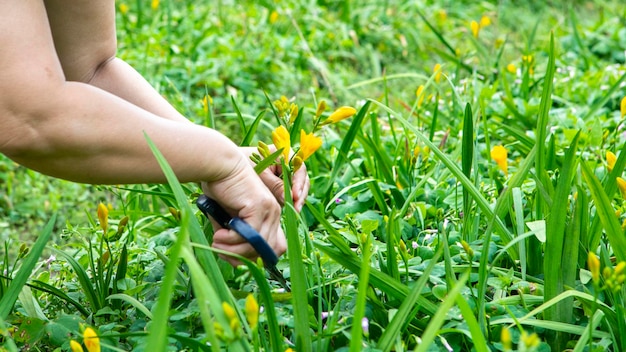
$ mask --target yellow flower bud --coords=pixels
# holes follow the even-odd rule
[[[224,313],[229,321],[237,318],[236,312],[232,306],[228,303],[223,301],[222,306]]]
[[[623,117],[626,116],[626,97],[624,97],[621,101],[620,106],[621,118],[625,118]]]
[[[286,128],[281,125],[275,129],[272,133],[272,139],[274,144],[277,149],[283,149],[282,154],[285,160],[289,160],[290,150],[290,135]]]
[[[355,108],[347,106],[343,106],[338,109],[329,116],[323,123],[323,125],[331,123],[336,123],[340,121],[350,117],[356,114],[357,110]]]
[[[590,252],[588,254],[588,259],[587,261],[588,267],[591,273],[593,282],[598,285],[600,278],[600,263],[598,258],[594,253]]]
[[[435,82],[439,83],[441,78],[441,66],[438,62],[437,65],[436,63],[433,70],[435,77],[434,75]]]
[[[491,25],[491,21],[489,17],[485,16],[482,16],[479,24],[481,28],[487,27],[487,26]]]
[[[620,275],[626,268],[626,262],[622,261],[617,264],[614,269],[614,274],[616,275]]]
[[[160,1],[158,0],[152,0],[151,2],[151,6],[152,10],[154,10],[158,9]]]
[[[495,161],[501,171],[502,170],[507,176],[508,172],[508,162],[507,155],[508,153],[506,148],[502,146],[498,145],[493,147],[490,154],[492,159]]]
[[[245,301],[245,306],[246,316],[249,324],[252,329],[256,329],[258,324],[259,316],[259,306],[253,294],[249,294]]]
[[[615,165],[617,159],[616,155],[612,152],[607,150],[606,155],[607,168],[609,172],[613,172],[612,171]]]
[[[418,107],[422,107],[421,106],[425,97],[424,91],[425,87],[422,85],[421,85],[417,88],[416,92],[417,102]]]
[[[97,334],[96,333],[91,327],[87,327],[83,333],[83,341],[86,348],[88,352],[101,352],[100,341]]]
[[[277,11],[272,11],[272,13],[270,15],[269,20],[270,24],[273,24],[278,20],[279,16],[279,15]]]
[[[509,73],[514,74],[517,72],[517,69],[513,63],[511,63],[506,66],[506,69]]]
[[[326,102],[323,100],[321,100],[318,105],[316,110],[315,117],[316,119],[323,114],[324,111],[326,110],[327,106]]]
[[[513,349],[512,348],[512,339],[511,334],[509,329],[505,327],[503,327],[501,331],[501,342],[503,346],[505,351]]]
[[[83,348],[82,348],[81,344],[74,340],[70,340],[70,347],[72,352],[84,352]]]
[[[108,229],[108,215],[109,211],[107,207],[107,206],[102,203],[99,203],[97,210],[97,215],[99,220],[100,226],[103,230],[105,235]]]
[[[479,24],[475,21],[471,21],[470,26],[471,31],[473,36],[477,39],[479,34],[480,28]]]
[[[123,3],[119,5],[119,10],[122,15],[126,15],[128,13],[129,7],[125,4]]]

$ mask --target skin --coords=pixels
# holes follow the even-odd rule
[[[280,206],[283,202],[283,184],[276,169],[268,169],[260,175],[255,174],[248,156],[254,149],[239,147],[217,131],[190,122],[170,105],[145,79],[130,66],[116,57],[115,4],[112,0],[21,0],[0,2],[0,113],[0,153],[23,165],[48,175],[78,182],[100,184],[117,184],[165,182],[165,178],[146,142],[144,133],[150,137],[167,159],[181,182],[201,182],[204,192],[224,206],[227,211],[243,219],[260,232],[277,254],[282,255],[286,249],[285,237],[280,227]],[[258,255],[238,234],[219,228],[214,235],[214,247],[254,259]],[[304,167],[293,178],[293,199],[297,210],[301,209],[310,187]],[[234,265],[238,261],[225,257]]]

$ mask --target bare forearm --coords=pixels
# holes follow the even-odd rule
[[[119,58],[115,58],[101,65],[93,77],[88,83],[113,94],[137,106],[158,116],[175,121],[188,122],[188,120],[182,115],[153,88],[136,70]]]
[[[18,153],[9,154],[15,161],[46,174],[74,181],[105,184],[159,182],[164,181],[164,177],[145,140],[144,131],[163,153],[181,181],[209,181],[227,176],[238,163],[246,163],[246,159],[232,142],[216,131],[186,122],[174,121],[161,118],[103,90],[79,83],[66,83],[62,89],[51,97],[45,115],[30,119],[30,126],[20,130],[20,143],[24,144]]]

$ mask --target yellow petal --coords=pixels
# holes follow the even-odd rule
[[[98,337],[96,333],[91,327],[87,327],[83,333],[84,342],[85,346],[86,347],[88,352],[99,352],[101,351],[100,342]]]
[[[161,1],[157,0],[152,0],[151,5],[152,10],[156,10],[159,6],[159,2]]]
[[[106,234],[108,227],[108,211],[109,213],[107,206],[102,203],[99,203],[97,210],[97,214],[101,228],[103,229],[105,234]]]
[[[481,20],[480,18],[480,23],[479,23],[481,28],[486,27],[490,25],[491,25],[491,21],[489,17],[485,16],[482,16]]]
[[[424,91],[425,86],[421,85],[417,88],[416,92],[417,102],[418,107],[421,107],[422,104],[425,96]]]
[[[505,147],[501,146],[494,146],[491,151],[491,157],[496,163],[501,170],[506,174],[509,172],[507,170],[508,168],[507,162],[508,164],[507,155],[507,150]]]
[[[477,38],[478,38],[480,28],[479,24],[475,21],[471,21],[470,26],[471,31],[474,37]]]
[[[599,281],[600,275],[600,264],[599,260],[595,254],[589,251],[588,256],[588,267],[591,273],[593,282],[596,283],[600,282]]]
[[[300,148],[297,154],[303,162],[307,160],[311,155],[321,147],[322,143],[322,139],[316,136],[312,133],[307,134],[302,128],[300,139]]]
[[[289,160],[290,148],[290,137],[289,133],[285,127],[281,125],[275,129],[272,133],[272,139],[274,144],[277,149],[283,149],[282,154],[285,160]]]
[[[249,294],[245,301],[245,306],[246,316],[250,326],[253,330],[258,326],[259,313],[259,307],[258,303],[253,295]]]
[[[517,69],[516,68],[514,64],[512,63],[511,63],[507,65],[506,68],[509,73],[515,74]]]
[[[606,155],[607,168],[609,172],[613,172],[612,171],[615,165],[617,159],[616,155],[612,152],[607,150]]]
[[[624,97],[621,101],[620,105],[621,117],[621,118],[625,118],[623,117],[626,116],[626,97]]]
[[[357,110],[355,108],[347,106],[342,106],[344,107],[341,107],[331,114],[325,122],[325,124],[330,123],[336,123],[340,121],[350,117],[356,114]]]
[[[70,347],[72,352],[84,352],[83,348],[82,348],[81,344],[74,340],[70,340]]]
[[[437,64],[435,64],[433,71],[435,76],[434,78],[437,83],[439,83],[441,78],[441,66],[438,62]]]

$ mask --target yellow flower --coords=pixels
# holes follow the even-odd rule
[[[97,210],[97,214],[99,221],[100,225],[104,232],[106,234],[108,227],[108,208],[103,203],[99,203]]]
[[[435,64],[433,71],[435,76],[434,78],[437,83],[439,83],[441,78],[441,66],[438,62],[437,64]]]
[[[525,331],[523,331],[520,338],[523,343],[524,343],[525,347],[530,348],[537,347],[540,343],[541,342],[539,336],[535,333],[530,334],[530,335]]]
[[[347,106],[343,106],[338,109],[329,116],[323,123],[323,125],[331,123],[336,123],[340,121],[350,117],[354,115],[357,111],[355,108]]]
[[[620,177],[617,177],[617,184],[623,198],[624,199],[626,200],[626,180]]]
[[[234,309],[229,303],[223,301],[222,306],[223,310],[226,316],[229,321],[230,328],[234,331],[235,329],[236,331],[239,326],[239,321],[237,317],[237,315]]]
[[[592,279],[595,284],[599,284],[600,274],[600,264],[599,260],[595,254],[591,252],[588,253],[588,258],[587,263],[592,276]]]
[[[281,125],[275,129],[272,133],[272,139],[274,144],[277,149],[283,149],[282,153],[285,161],[289,159],[290,149],[290,135],[286,128]]]
[[[202,104],[203,110],[205,114],[208,114],[209,108],[209,106],[213,104],[213,101],[211,97],[207,94],[208,95],[205,95],[201,102],[202,102]]]
[[[119,11],[124,15],[126,15],[127,14],[129,9],[128,5],[127,5],[123,3],[119,5]]]
[[[511,350],[512,348],[512,341],[511,334],[509,329],[505,327],[503,327],[501,331],[501,342],[505,350]]]
[[[297,154],[302,160],[302,161],[306,161],[313,153],[321,147],[322,143],[322,139],[316,136],[312,133],[307,134],[302,128],[300,139],[300,148]]]
[[[436,17],[439,22],[443,22],[447,20],[447,13],[445,9],[441,9],[437,11],[436,16]]]
[[[279,15],[277,11],[272,11],[272,13],[270,15],[269,20],[270,24],[273,24],[278,20],[279,16]]]
[[[471,21],[470,26],[471,31],[474,37],[477,38],[478,38],[479,33],[480,29],[480,25],[475,21]]]
[[[418,107],[421,107],[422,104],[425,96],[424,91],[425,86],[421,85],[417,88],[416,92],[416,96],[418,100],[417,103]]]
[[[623,117],[626,116],[626,97],[624,97],[621,101],[620,105],[621,117],[621,118],[625,118]]]
[[[511,63],[506,66],[506,69],[509,73],[514,74],[516,73],[516,68],[514,64],[512,63]]]
[[[72,352],[84,352],[83,348],[82,348],[81,344],[74,340],[70,340],[70,347]]]
[[[253,330],[257,328],[259,317],[259,307],[258,303],[253,295],[249,294],[245,301],[245,306],[246,316],[250,326]]]
[[[101,351],[100,342],[98,337],[96,333],[91,327],[87,327],[83,333],[84,342],[85,346],[86,347],[88,352],[99,352]]]
[[[315,116],[317,118],[322,115],[322,113],[326,110],[327,106],[326,102],[323,100],[321,100],[318,105]]]
[[[491,154],[491,158],[495,161],[501,171],[502,170],[506,175],[508,174],[508,170],[507,150],[505,147],[501,146],[497,146],[493,147],[490,154]]]
[[[483,28],[488,26],[491,25],[491,21],[489,17],[485,16],[482,16],[479,24],[480,28]]]
[[[159,6],[160,1],[158,0],[152,0],[151,5],[152,10],[156,10]]]
[[[612,152],[607,150],[606,155],[607,168],[609,172],[613,172],[612,171],[615,165],[617,159],[616,155]]]

